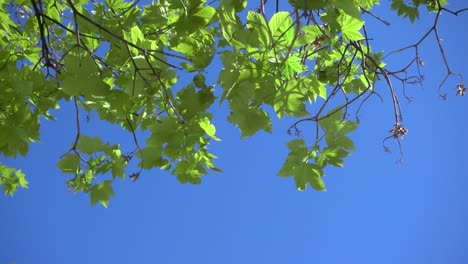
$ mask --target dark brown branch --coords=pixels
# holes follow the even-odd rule
[[[453,11],[449,9],[442,7],[441,6],[440,10],[443,10],[452,14],[456,16],[458,16],[458,14],[463,12],[468,11],[468,8],[464,8],[456,11]]]
[[[416,68],[418,72],[418,77],[401,78],[394,74],[393,76],[404,82],[410,83],[409,80],[412,79],[417,78],[416,83],[422,84],[424,78],[420,71],[420,67],[422,66],[422,62],[419,56],[419,45],[433,32],[435,36],[438,47],[445,67],[447,72],[444,78],[441,82],[438,87],[438,91],[442,98],[446,97],[440,93],[440,90],[451,75],[456,75],[460,77],[463,84],[463,76],[459,73],[453,72],[450,67],[442,45],[441,40],[438,29],[438,24],[441,13],[444,11],[448,12],[454,15],[458,15],[460,13],[468,10],[468,8],[461,9],[457,11],[452,11],[446,8],[441,7],[440,3],[441,2],[437,1],[438,10],[436,16],[432,25],[429,29],[417,42],[413,44],[399,49],[391,52],[384,57],[384,59],[396,53],[402,52],[407,49],[414,48],[415,50],[415,58],[405,67],[397,71],[391,73],[404,72],[416,61]]]
[[[364,9],[361,9],[363,12],[370,15],[381,22],[387,26],[388,26],[392,25],[387,21],[383,19],[369,11]]]
[[[125,118],[130,129],[132,134],[135,145],[140,155],[142,162],[144,158],[143,155],[142,151],[139,145],[138,140],[136,136],[135,130],[132,125],[130,120],[127,115]],[[143,167],[140,167],[139,171],[130,175],[130,178],[133,180],[131,181],[136,181],[141,174]]]
[[[443,49],[439,35],[437,28],[434,28],[434,31],[439,49],[440,53],[444,63],[447,73],[445,77],[441,83],[440,84],[438,88],[439,94],[441,88],[449,77],[451,76],[449,75],[456,75],[460,76],[463,81],[463,78],[461,74],[454,72],[451,70],[445,55],[444,49]]]
[[[44,22],[41,17],[42,12],[41,7],[35,0],[31,0],[31,3],[38,23],[41,42],[42,54],[42,59],[44,59],[44,65],[47,69],[47,75],[49,75],[49,68],[56,70],[55,66],[51,61],[50,57],[50,53],[48,45],[48,41],[46,39],[44,29],[45,31],[45,26]]]
[[[76,133],[75,139],[73,143],[71,148],[65,153],[61,156],[61,158],[72,151],[73,151],[74,155],[75,155],[78,157],[84,162],[88,164],[88,161],[85,160],[77,150],[77,145],[78,145],[81,133],[80,130],[80,122],[79,117],[80,119],[78,102],[76,98],[77,97],[73,97],[74,104],[75,110]]]
[[[76,128],[76,135],[75,140],[72,147],[73,150],[76,150],[76,147],[78,143],[80,136],[80,126],[79,113],[79,109],[76,97],[73,97],[75,110],[75,114]]]

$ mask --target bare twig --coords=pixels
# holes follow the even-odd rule
[[[392,25],[387,21],[383,19],[369,11],[364,9],[361,9],[363,12],[370,15],[381,22],[387,26],[388,26]]]

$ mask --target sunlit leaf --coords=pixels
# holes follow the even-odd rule
[[[210,152],[213,140],[219,141],[219,118],[225,118],[240,131],[242,140],[263,131],[271,133],[275,117],[292,123],[287,132],[294,137],[288,144],[289,152],[277,175],[294,178],[297,189],[304,190],[309,186],[324,192],[323,172],[330,166],[343,167],[345,158],[356,148],[350,134],[358,125],[352,120],[356,110],[374,93],[374,84],[385,76],[386,84],[409,75],[415,66],[418,74],[405,81],[413,81],[422,77],[417,66],[423,66],[419,56],[402,71],[383,69],[387,62],[384,52],[375,52],[371,46],[379,41],[373,39],[372,30],[364,31],[364,23],[367,18],[389,24],[388,17],[372,10],[379,0],[306,0],[264,1],[246,10],[247,1],[227,0],[216,1],[194,0],[155,1],[144,3],[136,1],[114,0],[95,1],[77,0],[70,2],[13,0],[0,3],[0,156],[7,158],[27,155],[31,143],[40,141],[43,121],[61,117],[59,106],[72,114],[65,117],[74,127],[61,127],[59,131],[73,143],[68,149],[64,147],[57,165],[61,173],[69,175],[66,182],[70,190],[90,194],[92,204],[100,203],[106,207],[113,195],[112,182],[129,175],[132,181],[145,176],[144,170],[159,168],[161,172],[174,174],[180,182],[198,184],[204,176],[219,170],[214,163],[216,156]],[[465,10],[451,11],[442,8],[449,1],[391,0],[391,6],[382,6],[413,22],[425,11],[438,13],[433,28],[440,29],[437,18],[444,13],[458,14]],[[19,187],[27,188],[28,184],[23,171],[0,164],[0,183],[5,194],[12,195]],[[102,141],[120,139],[119,132],[110,134],[100,121],[122,131],[124,140],[113,145]],[[419,48],[425,37],[411,47]],[[126,173],[127,166],[133,170]]]
[[[345,39],[349,41],[360,40],[361,40],[365,37],[361,34],[359,30],[361,29],[364,23],[360,20],[348,15],[342,14],[341,16],[340,14],[338,21],[341,26],[342,33]]]
[[[273,15],[268,24],[274,41],[277,43],[284,43],[284,45],[290,45],[293,39],[294,35],[294,29],[293,22],[288,12],[278,12]]]
[[[199,122],[200,127],[203,129],[208,136],[215,140],[220,141],[220,139],[215,136],[216,130],[215,126],[210,122],[209,118],[206,117],[200,121]]]

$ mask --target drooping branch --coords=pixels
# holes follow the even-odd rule
[[[415,49],[415,56],[408,65],[398,70],[392,71],[391,72],[396,74],[392,75],[397,78],[401,81],[405,83],[411,83],[411,80],[415,78],[417,83],[421,84],[424,78],[420,71],[420,67],[421,67],[425,64],[421,59],[419,53],[419,47],[427,38],[431,33],[434,33],[437,46],[446,70],[446,74],[444,78],[441,82],[438,87],[438,91],[441,97],[444,98],[447,96],[439,92],[450,76],[455,75],[460,76],[460,82],[463,83],[463,76],[459,73],[452,71],[448,62],[442,43],[439,33],[438,26],[441,14],[445,11],[454,15],[458,15],[460,13],[468,10],[467,8],[462,9],[457,11],[452,11],[448,9],[441,6],[439,1],[437,1],[438,9],[435,16],[432,26],[415,43],[396,50],[389,53],[382,59],[384,59],[409,49]],[[398,77],[396,73],[402,72],[406,73],[409,67],[415,63],[418,74],[417,78],[413,76],[409,77],[403,77],[405,78]]]
[[[141,158],[142,162],[144,159],[142,151],[139,145],[135,130],[128,116],[125,117],[125,118],[128,125],[131,131],[133,139],[134,142],[138,152],[140,153]],[[140,176],[143,169],[144,168],[140,167],[139,171],[131,174],[130,177],[133,180],[131,181],[136,181],[139,177]],[[128,157],[126,159],[128,160],[132,157]]]
[[[76,130],[74,142],[69,150],[60,157],[62,158],[67,154],[71,152],[76,156],[82,161],[86,163],[88,163],[82,156],[78,150],[77,149],[81,134],[80,121],[80,117],[79,110],[78,101],[75,96],[73,98],[75,113],[75,118]]]

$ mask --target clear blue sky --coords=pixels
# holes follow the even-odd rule
[[[275,177],[287,153],[285,143],[292,138],[285,133],[292,120],[274,120],[273,135],[262,133],[241,142],[239,132],[225,121],[226,107],[215,108],[218,136],[224,141],[210,145],[219,158],[216,164],[225,171],[205,177],[201,185],[181,185],[173,176],[159,170],[145,171],[135,184],[128,179],[114,183],[116,195],[107,209],[99,205],[90,208],[89,197],[68,193],[64,176],[54,167],[61,154],[67,151],[74,138],[75,129],[71,104],[63,104],[61,111],[55,112],[58,120],[42,124],[42,143],[32,144],[28,157],[15,160],[0,158],[6,165],[23,168],[30,182],[30,189],[18,191],[14,197],[0,197],[0,263],[28,264],[33,263],[61,264],[104,263],[213,263],[231,264],[270,263],[426,263],[468,264],[468,200],[466,188],[468,181],[466,167],[468,98],[454,96],[458,78],[450,78],[444,87],[448,95],[447,101],[440,100],[436,89],[446,72],[432,37],[419,51],[426,66],[423,70],[426,79],[424,87],[408,86],[407,92],[415,98],[411,104],[402,99],[404,122],[410,133],[403,139],[404,163],[401,167],[394,163],[398,158],[398,146],[391,144],[393,154],[384,153],[381,142],[393,125],[391,99],[387,96],[383,104],[375,97],[365,106],[360,117],[361,125],[352,135],[358,149],[346,160],[344,169],[329,169],[325,178],[328,191],[321,193],[310,190],[301,193],[295,189],[293,180]],[[369,35],[374,36],[374,50],[390,51],[407,44],[411,44],[432,25],[431,17],[425,16],[412,28],[380,7],[375,12],[393,23],[388,28],[369,18],[367,23]],[[447,14],[442,16],[440,29],[446,54],[452,68],[468,77],[466,42],[467,38],[468,12],[457,18]],[[130,135],[123,135],[101,123],[95,115],[89,124],[83,123],[85,134],[98,135],[114,143],[121,142],[124,147],[132,144]],[[381,82],[376,87],[384,96],[388,95],[386,86]],[[453,10],[462,7],[464,1],[451,1]],[[394,63],[401,63],[411,55],[406,54],[395,59]]]

